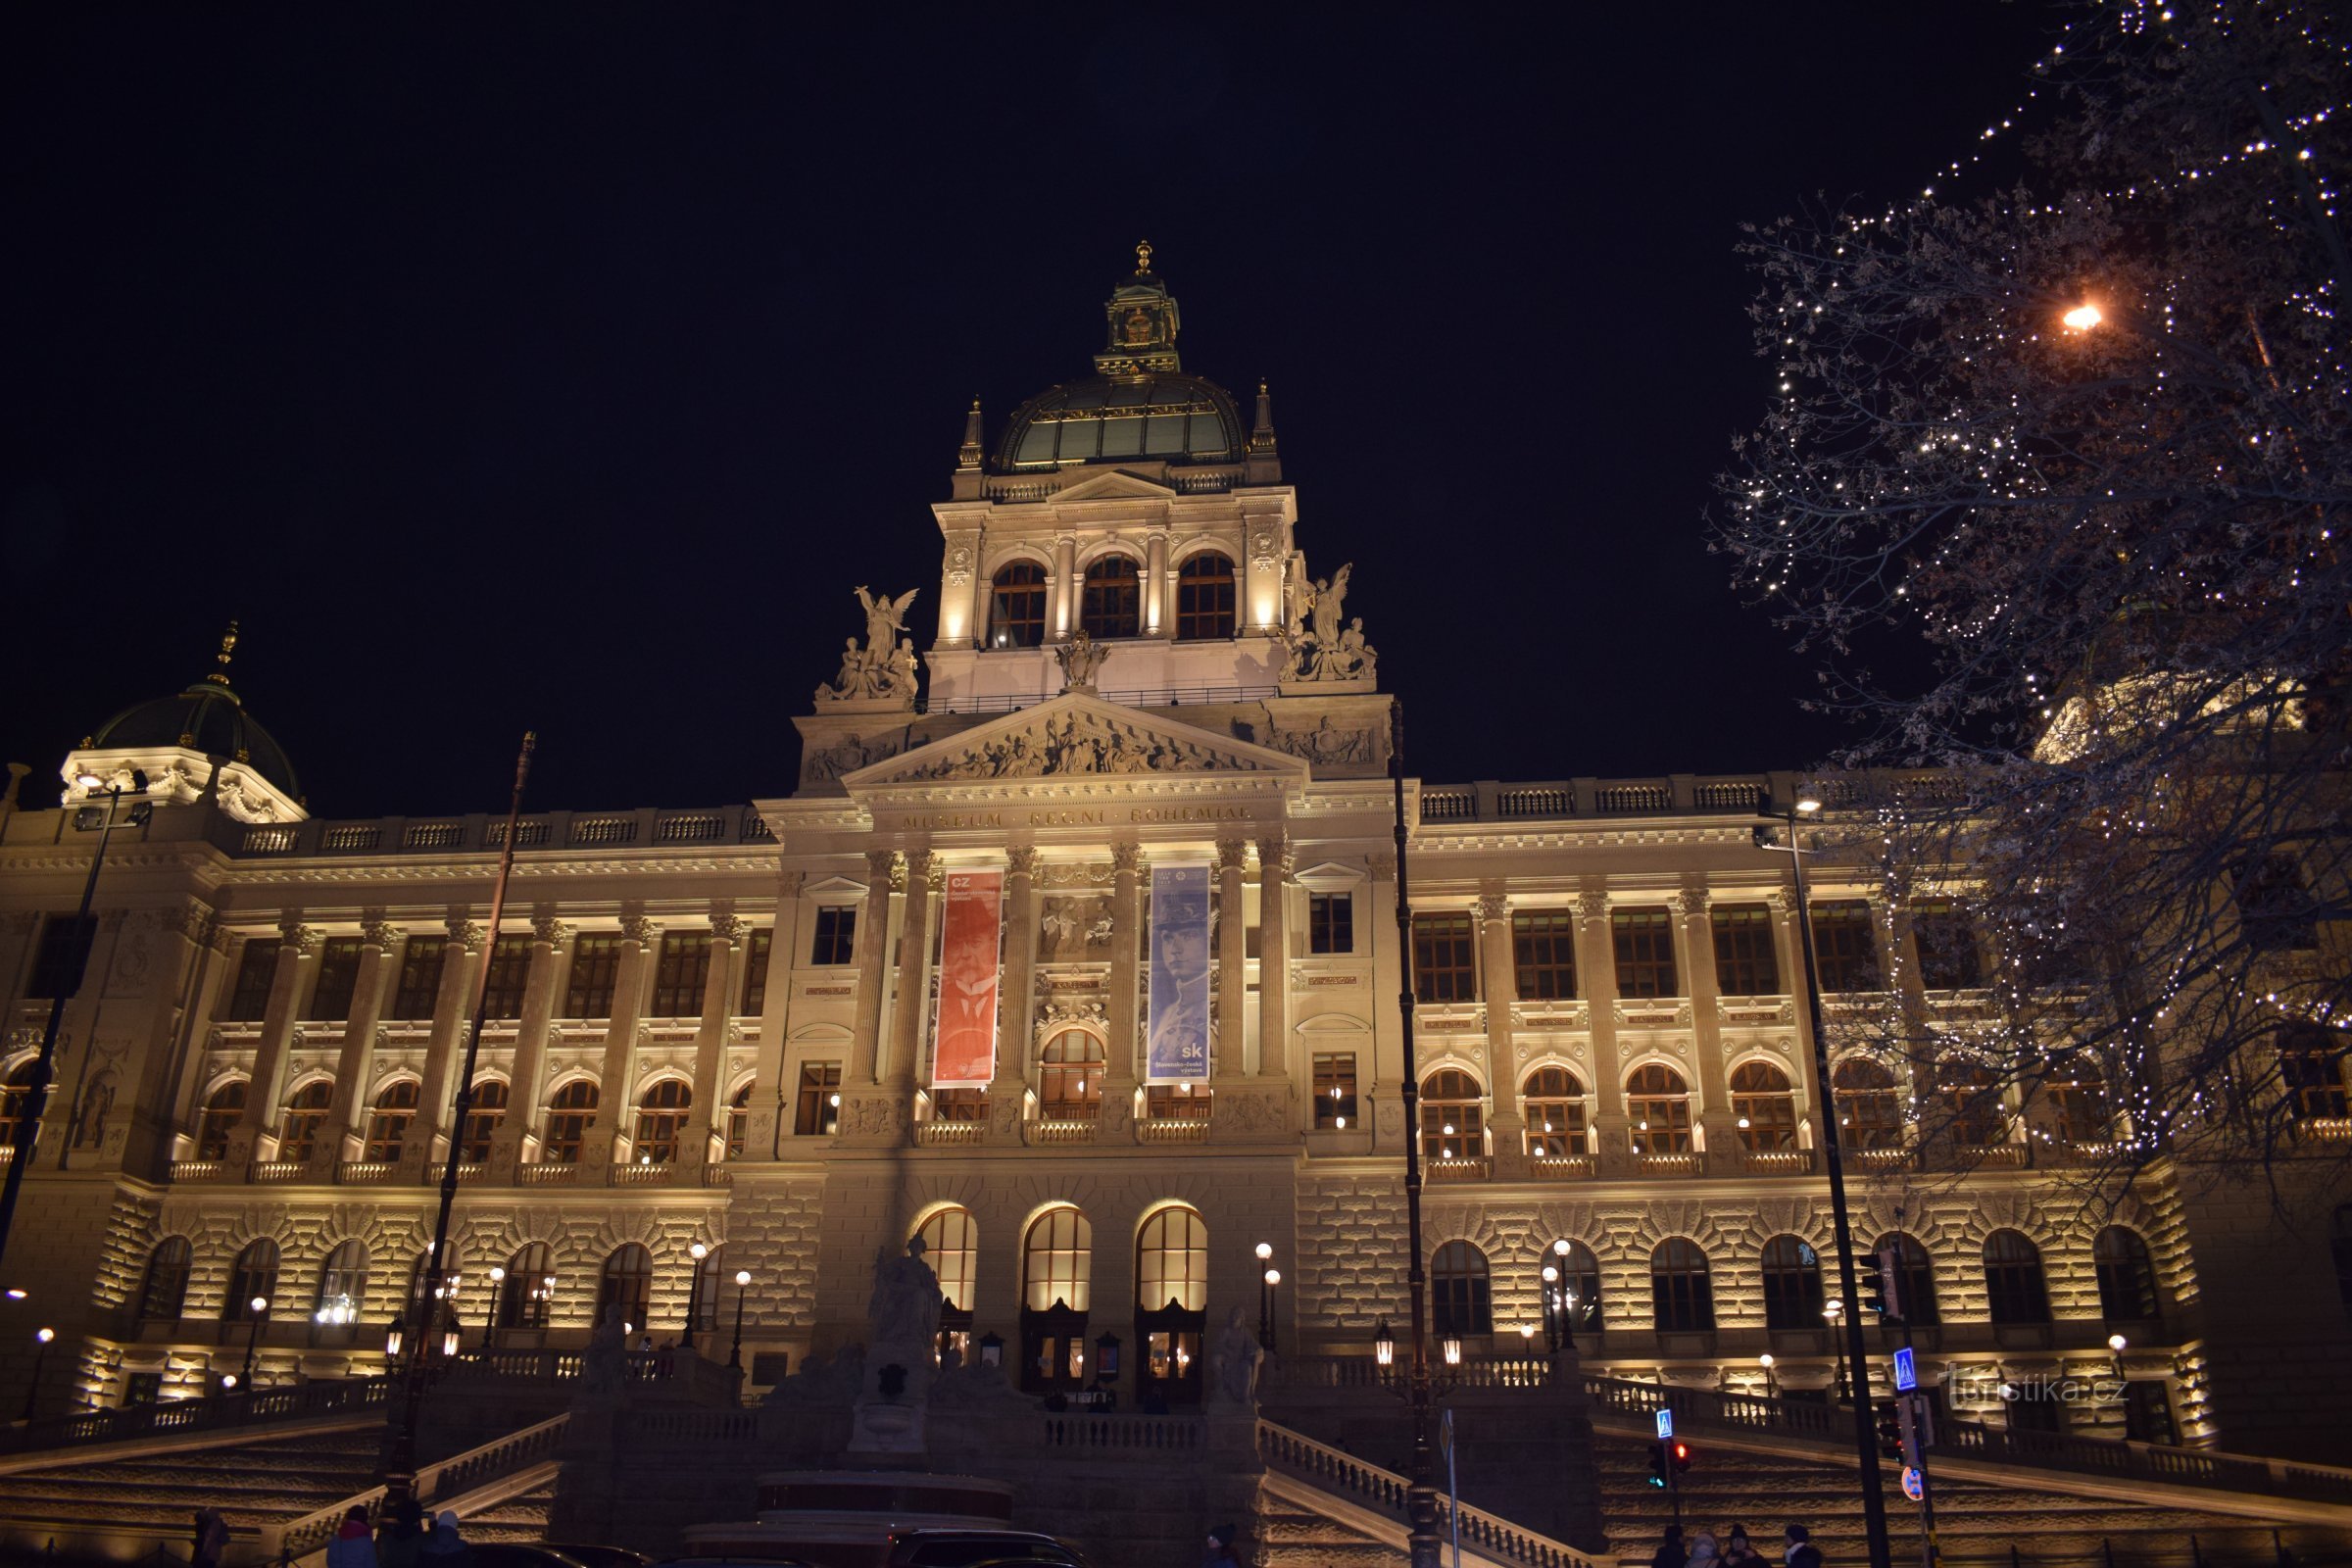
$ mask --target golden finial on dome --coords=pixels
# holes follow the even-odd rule
[[[1154,248],[1147,241],[1137,243],[1136,251],[1138,262],[1136,276],[1147,276],[1151,274],[1151,259]]]
[[[206,678],[211,682],[226,686],[228,682],[225,672],[226,667],[231,662],[239,634],[238,621],[232,618],[221,638],[216,660],[222,668],[212,673]]]

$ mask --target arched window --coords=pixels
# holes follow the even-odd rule
[[[693,1327],[698,1332],[716,1329],[719,1322],[719,1304],[723,1282],[727,1277],[723,1246],[710,1248],[696,1267],[692,1301]]]
[[[1568,1240],[1563,1254],[1557,1242],[1544,1254],[1544,1266],[1554,1267],[1560,1276],[1557,1283],[1569,1292],[1568,1309],[1571,1315],[1571,1326],[1576,1330],[1596,1329],[1603,1324],[1601,1279],[1596,1257],[1584,1243]]]
[[[510,1101],[509,1086],[504,1080],[483,1077],[475,1082],[466,1123],[461,1159],[476,1163],[485,1162],[490,1158],[492,1144],[505,1119]]]
[[[608,1308],[617,1307],[620,1319],[634,1334],[646,1331],[649,1325],[652,1271],[650,1252],[643,1244],[629,1243],[618,1248],[607,1258],[600,1278],[596,1317],[598,1323],[605,1321]]]
[[[1420,1110],[1424,1158],[1432,1159],[1475,1158],[1484,1155],[1483,1096],[1477,1081],[1461,1069],[1447,1068],[1431,1073],[1421,1086]]]
[[[993,578],[989,645],[999,648],[1032,648],[1043,643],[1046,622],[1047,573],[1036,562],[1018,561],[1002,567]]]
[[[159,1243],[150,1253],[138,1302],[138,1317],[142,1322],[175,1320],[181,1316],[191,1266],[192,1250],[189,1240],[182,1236],[171,1236]]]
[[[1040,1113],[1047,1120],[1094,1120],[1101,1101],[1103,1054],[1102,1043],[1084,1030],[1065,1030],[1053,1037],[1042,1050],[1040,1061]]]
[[[1219,553],[1209,552],[1189,557],[1179,567],[1176,635],[1180,640],[1232,638],[1236,633],[1236,578],[1233,561]]]
[[[1959,1057],[1945,1057],[1936,1068],[1936,1096],[1941,1101],[1946,1132],[1953,1145],[1971,1150],[1992,1146],[1999,1137],[2001,1114],[2000,1090],[1992,1070],[1984,1064]]]
[[[2101,1142],[2107,1137],[2111,1115],[2105,1076],[2097,1061],[2078,1052],[2053,1061],[2043,1086],[2049,1101],[2056,1136],[2067,1143],[2085,1144]]]
[[[1029,1310],[1042,1311],[1060,1304],[1082,1313],[1091,1308],[1091,1226],[1079,1209],[1064,1205],[1048,1209],[1031,1224],[1023,1246],[1023,1300]]]
[[[1634,1152],[1641,1153],[1688,1152],[1691,1148],[1690,1108],[1687,1083],[1676,1070],[1654,1061],[1639,1068],[1627,1079],[1627,1114],[1630,1120]]]
[[[957,1206],[936,1210],[915,1233],[925,1242],[925,1259],[938,1277],[946,1310],[965,1314],[966,1321],[976,1302],[978,1234],[976,1222],[968,1210]]]
[[[287,1102],[282,1115],[277,1158],[282,1161],[302,1162],[310,1159],[318,1132],[331,1108],[333,1086],[329,1080],[319,1079],[300,1087]]]
[[[386,1162],[399,1160],[403,1145],[419,1104],[419,1085],[415,1079],[401,1079],[387,1085],[379,1095],[370,1115],[363,1159],[372,1162]]]
[[[745,1152],[752,1091],[752,1083],[746,1082],[728,1102],[724,1156],[728,1161],[742,1158]]]
[[[252,1241],[240,1251],[233,1265],[222,1316],[224,1321],[241,1322],[258,1318],[268,1322],[272,1308],[267,1305],[257,1313],[250,1304],[256,1298],[271,1302],[275,1295],[280,1261],[280,1250],[275,1242],[266,1238]]]
[[[428,1249],[417,1253],[412,1263],[405,1299],[409,1322],[423,1321],[426,1317],[420,1310],[427,1299],[427,1283],[432,1251]],[[446,1299],[452,1296],[450,1275],[458,1271],[453,1248],[445,1259],[441,1295]]]
[[[1897,1304],[1902,1319],[1913,1326],[1934,1326],[1940,1323],[1940,1314],[1932,1260],[1923,1244],[1907,1233],[1891,1232],[1880,1239],[1869,1266],[1876,1266],[1876,1256],[1891,1249],[1896,1254]]]
[[[1140,635],[1140,585],[1138,564],[1131,556],[1107,555],[1093,561],[1085,569],[1081,605],[1081,627],[1091,639],[1131,638]]]
[[[1985,1241],[1983,1252],[1990,1320],[1997,1325],[2044,1324],[2051,1319],[2040,1252],[2025,1235],[2012,1229],[1995,1230]]]
[[[1200,1215],[1189,1207],[1179,1205],[1160,1208],[1148,1218],[1138,1238],[1136,1305],[1143,1311],[1173,1305],[1191,1313],[1206,1311],[1207,1230]]]
[[[322,1325],[349,1325],[357,1322],[364,1308],[369,1257],[364,1243],[354,1238],[341,1243],[329,1253],[320,1270],[313,1321]]]
[[[1712,1331],[1715,1326],[1710,1272],[1707,1257],[1694,1242],[1677,1236],[1660,1244],[1652,1253],[1651,1268],[1654,1324],[1658,1330],[1676,1332]]]
[[[1788,1076],[1777,1065],[1757,1059],[1742,1063],[1733,1072],[1729,1084],[1735,1120],[1743,1148],[1753,1151],[1785,1151],[1796,1148],[1796,1113]]]
[[[1538,1069],[1525,1079],[1522,1091],[1523,1111],[1526,1121],[1526,1152],[1534,1157],[1550,1157],[1588,1153],[1584,1085],[1568,1070],[1555,1066]]]
[[[516,1250],[506,1263],[506,1278],[500,1282],[496,1311],[498,1326],[503,1329],[545,1329],[549,1322],[555,1284],[552,1251],[546,1243],[531,1243]]]
[[[249,1086],[246,1080],[238,1079],[220,1085],[207,1101],[199,1114],[195,1131],[195,1157],[207,1161],[225,1157],[230,1133],[242,1119],[246,1107]]]
[[[683,1079],[667,1076],[649,1086],[641,1099],[634,1139],[634,1158],[638,1164],[666,1164],[675,1162],[692,1097],[691,1085]]]
[[[1838,1119],[1838,1137],[1844,1146],[1860,1149],[1893,1149],[1903,1142],[1903,1116],[1893,1075],[1885,1064],[1867,1056],[1854,1055],[1839,1062],[1832,1072],[1833,1097]]]
[[[2138,1233],[2119,1225],[2103,1228],[2094,1239],[2093,1259],[2103,1318],[2111,1322],[2156,1320],[2160,1314],[2154,1270],[2147,1246]]]
[[[1782,1235],[1769,1239],[1762,1250],[1761,1269],[1768,1329],[1783,1331],[1809,1330],[1823,1326],[1824,1294],[1818,1255],[1811,1246],[1796,1236]]]
[[[1481,1250],[1467,1241],[1457,1240],[1443,1244],[1434,1254],[1431,1271],[1433,1325],[1438,1336],[1468,1336],[1493,1334],[1489,1262]]]
[[[587,1131],[593,1121],[599,1102],[598,1084],[586,1079],[577,1079],[561,1087],[550,1099],[540,1157],[542,1164],[573,1164],[578,1162]]]
[[[33,1057],[20,1065],[0,1087],[0,1139],[12,1139],[30,1090],[32,1076],[38,1064],[38,1057]]]

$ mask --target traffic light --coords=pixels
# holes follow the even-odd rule
[[[1647,1481],[1650,1486],[1662,1489],[1667,1486],[1667,1468],[1668,1464],[1667,1446],[1661,1442],[1650,1445],[1649,1460],[1651,1473]]]
[[[1875,1410],[1876,1431],[1880,1452],[1886,1458],[1901,1461],[1905,1458],[1900,1412],[1892,1402],[1880,1403]]]
[[[1901,1323],[1898,1259],[1894,1250],[1889,1248],[1873,1254],[1874,1267],[1862,1271],[1859,1280],[1863,1309],[1877,1314],[1886,1322]]]
[[[1675,1440],[1670,1445],[1673,1468],[1677,1474],[1688,1473],[1691,1466],[1691,1451],[1688,1444],[1680,1440]]]

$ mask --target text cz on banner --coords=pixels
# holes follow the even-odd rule
[[[931,1084],[933,1088],[986,1087],[993,1079],[999,1000],[1003,873],[991,870],[950,870],[946,882],[937,1025]]]

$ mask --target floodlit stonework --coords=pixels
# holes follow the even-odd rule
[[[1264,391],[1250,416],[1176,362],[1174,301],[1142,270],[1116,295],[1099,377],[1031,400],[989,459],[975,409],[948,501],[925,701],[903,686],[905,585],[883,585],[842,662],[811,633],[801,775],[772,799],[698,810],[529,810],[503,930],[484,929],[503,818],[317,818],[222,678],[130,712],[66,760],[68,779],[141,769],[158,788],[151,820],[114,831],[85,981],[67,1003],[56,1082],[5,1265],[28,1298],[0,1305],[0,1408],[25,1397],[36,1321],[60,1332],[34,1400],[47,1413],[201,1393],[253,1354],[261,1385],[376,1370],[431,1231],[436,1178],[460,1140],[456,1313],[468,1343],[577,1348],[606,1300],[644,1333],[726,1347],[737,1321],[754,1390],[865,1336],[874,1263],[924,1231],[966,1356],[993,1334],[1033,1389],[1090,1385],[1102,1335],[1121,1340],[1124,1398],[1199,1399],[1204,1341],[1237,1305],[1255,1323],[1268,1243],[1278,1344],[1294,1358],[1361,1353],[1404,1309],[1402,1029],[1388,713],[1363,636],[1414,607],[1405,562],[1305,563]],[[1575,1341],[1587,1373],[1828,1397],[1836,1376],[1817,1285],[1788,1284],[1811,1318],[1768,1317],[1767,1248],[1794,1237],[1805,1268],[1832,1244],[1786,858],[1757,852],[1752,827],[1789,806],[1793,773],[1405,787],[1422,995],[1415,1020],[1440,1311],[1483,1352],[1541,1345],[1540,1270],[1562,1240],[1580,1248]],[[1856,1179],[1858,1237],[1912,1236],[1925,1250],[1940,1320],[1917,1335],[1957,1414],[2345,1461],[2352,1352],[2329,1237],[2344,1198],[2325,1157],[2286,1177],[2295,1227],[2217,1172],[2162,1172],[2107,1204],[2084,1194],[2068,1141],[2024,1117],[1965,1172]],[[68,804],[0,820],[1,1079],[19,1085],[48,1018],[48,979],[97,836],[74,825],[97,796],[77,783]],[[1207,1073],[1199,1083],[1147,1085],[1152,872],[1205,865],[1213,914]],[[995,1071],[985,1087],[932,1087],[946,877],[976,868],[1004,876]],[[1816,903],[1866,902],[1878,958],[1916,1008],[1966,1010],[1973,993],[1922,991],[1908,934],[1865,877],[1821,868]],[[2047,1313],[1994,1324],[1984,1257],[2001,1231],[2037,1252]],[[490,967],[473,1124],[447,1124],[470,1002]],[[2000,1391],[2071,1376],[2095,1393],[2024,1414]],[[1703,1281],[1656,1279],[1675,1241],[1704,1255]],[[2100,1234],[2119,1228],[2138,1246],[2100,1285]],[[271,1301],[257,1333],[237,1305],[250,1291]]]

